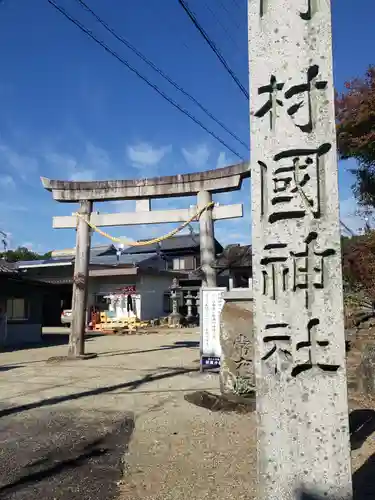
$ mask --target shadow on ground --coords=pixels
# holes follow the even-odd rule
[[[366,440],[375,430],[375,411],[371,409],[357,409],[352,411],[349,415],[349,425],[351,448],[355,450],[359,449]]]
[[[158,373],[148,374],[139,379],[131,381],[93,389],[76,393],[53,397],[8,408],[4,408],[0,410],[0,417],[4,417],[20,413],[38,408],[46,407],[56,405],[63,402],[72,401],[87,397],[96,396],[107,393],[126,388],[132,391],[137,389],[145,384],[160,380],[169,378],[180,375],[199,371],[199,368],[186,368],[164,367],[158,369],[166,372],[162,373]]]
[[[0,372],[3,372],[18,368],[20,368],[24,365],[3,365],[5,366],[0,366]]]
[[[109,357],[127,355],[135,354],[139,354],[169,350],[180,349],[195,349],[199,347],[200,343],[199,341],[193,341],[185,340],[183,341],[177,341],[172,344],[168,345],[163,345],[159,347],[150,349],[142,350],[131,350],[111,351],[107,351],[98,353],[98,356],[103,357]]]
[[[375,453],[353,474],[353,484],[354,500],[371,500],[375,498]]]
[[[58,498],[62,500],[87,499],[107,500],[118,497],[118,481],[122,478],[124,470],[123,457],[134,429],[134,416],[130,414],[101,414],[87,419],[82,413],[76,412],[65,413],[60,411],[55,413],[51,412],[32,414],[25,418],[13,417],[0,427],[0,436],[2,444],[2,459],[0,465],[0,498],[36,500],[41,498],[49,499]]]
[[[6,347],[8,346],[2,347],[2,352],[12,352],[22,350],[26,350],[42,348],[51,347],[55,347],[63,345],[68,345],[69,339],[69,333],[56,334],[50,333],[52,334],[42,334],[42,341],[37,343],[23,343],[18,345]],[[85,338],[85,342],[89,341],[96,337],[102,336],[98,334],[87,334]]]

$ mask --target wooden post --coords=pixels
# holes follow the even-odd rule
[[[78,357],[84,355],[84,347],[86,320],[86,313],[88,278],[89,268],[91,229],[82,217],[78,217],[77,226],[75,263],[73,281],[72,310],[72,326],[69,341],[69,357]],[[86,220],[89,220],[92,209],[92,201],[81,201],[79,212]]]

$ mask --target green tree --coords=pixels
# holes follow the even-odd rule
[[[39,254],[25,247],[18,247],[13,250],[8,250],[5,252],[0,253],[0,257],[3,258],[9,262],[25,261],[36,260],[40,260],[47,259],[51,257],[51,251],[44,254]]]

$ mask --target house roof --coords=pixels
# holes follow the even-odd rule
[[[39,278],[34,278],[34,281],[41,283],[52,285],[68,285],[73,284],[73,278],[63,278],[55,277],[41,278],[37,277]]]
[[[154,253],[149,253],[137,255],[138,254],[120,254],[119,256],[115,255],[109,255],[94,257],[90,259],[90,264],[93,265],[108,266],[131,265],[135,266],[140,263],[152,258],[156,258],[158,254]]]
[[[173,236],[157,244],[153,244],[137,247],[129,247],[123,250],[119,257],[117,254],[118,251],[114,245],[104,245],[92,247],[90,253],[90,264],[101,266],[137,265],[150,259],[155,259],[158,254],[163,253],[172,253],[177,251],[190,250],[194,250],[198,251],[200,246],[200,237],[198,233]],[[23,261],[16,262],[19,269],[29,268],[63,266],[73,265],[74,259],[74,249],[54,252],[51,258],[45,260]],[[217,240],[215,240],[216,250],[217,254],[224,249]]]
[[[14,274],[18,274],[18,270],[17,269],[13,263],[10,263],[2,259],[0,259],[0,274],[7,274],[5,275]]]
[[[18,269],[36,267],[56,266],[67,265],[71,265],[73,258],[65,257],[67,258],[51,258],[42,260],[20,261],[19,261],[15,263]]]
[[[198,232],[193,234],[189,234],[177,235],[169,238],[157,244],[156,243],[148,245],[138,247],[129,247],[124,249],[123,253],[128,254],[135,254],[155,252],[161,251],[162,252],[171,252],[180,250],[199,249],[200,245],[200,236]],[[217,240],[215,240],[217,251],[222,251],[223,248]]]
[[[75,259],[75,249],[70,249],[66,250],[52,252],[52,257],[44,260],[18,261],[15,265],[20,269],[25,268],[48,267],[72,265]],[[105,264],[105,258],[110,257],[116,259],[117,248],[113,245],[101,245],[92,247],[90,251],[90,263],[92,263],[98,259],[104,259],[104,266]]]
[[[91,247],[91,254],[96,256],[116,254],[116,246],[112,245],[98,245]],[[75,258],[75,248],[68,248],[70,249],[56,250],[52,251],[51,256],[53,258]]]
[[[165,269],[165,263],[161,257],[156,253],[131,254],[123,254],[91,255],[90,262],[90,267],[93,265],[94,269],[101,268],[109,268],[128,267],[126,268],[138,267],[144,270],[149,269]],[[73,266],[74,262],[74,258],[70,257],[71,258],[52,258],[44,260],[34,261],[20,261],[15,264],[20,271],[42,268],[52,268],[62,266]]]

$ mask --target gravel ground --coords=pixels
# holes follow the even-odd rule
[[[255,499],[256,457],[256,423],[254,414],[215,413],[187,402],[184,397],[187,393],[203,390],[218,392],[218,374],[199,372],[198,331],[181,330],[161,334],[90,338],[86,350],[100,354],[97,358],[83,361],[47,362],[49,358],[67,354],[60,338],[54,341],[58,345],[0,354],[0,498],[37,500],[41,499],[78,500],[94,499],[145,500]],[[375,419],[374,402],[351,393],[353,458],[355,500],[375,499]]]
[[[136,423],[136,427],[127,458],[129,469],[122,486],[121,500],[141,500],[216,499],[225,500],[234,499],[238,500],[255,498],[255,420],[253,414],[240,415],[234,414],[213,413],[203,408],[196,407],[187,402],[179,395],[170,400],[162,409],[150,415],[143,415]]]

